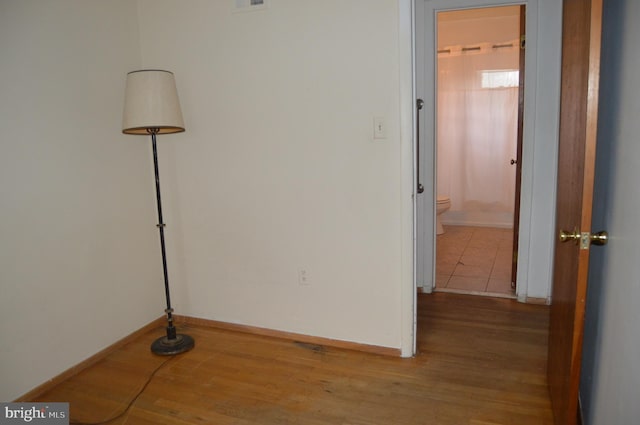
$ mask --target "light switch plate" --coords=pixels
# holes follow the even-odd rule
[[[373,136],[374,134],[374,139],[385,139],[387,136],[386,122],[384,118],[385,117],[376,116],[378,117],[374,117],[374,129]]]

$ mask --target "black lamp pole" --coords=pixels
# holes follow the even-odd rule
[[[169,284],[167,266],[164,230],[165,224],[163,220],[158,162],[156,140],[156,135],[160,130],[157,128],[148,128],[147,131],[151,135],[152,139],[156,192],[158,219],[158,227],[160,235],[166,302],[167,306],[165,310],[167,317],[166,335],[155,340],[151,346],[151,351],[158,355],[172,355],[185,352],[193,348],[195,344],[193,337],[183,334],[177,334],[172,315],[173,311],[171,305]]]

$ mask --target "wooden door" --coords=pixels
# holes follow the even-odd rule
[[[602,6],[602,0],[563,0],[562,71],[557,195],[556,217],[556,237],[564,230],[578,233],[591,231],[591,219],[596,140]],[[559,425],[575,425],[577,419],[579,382],[589,255],[589,244],[581,247],[579,241],[562,243],[557,240],[555,251],[553,287],[549,339],[548,364],[548,378],[555,423]]]
[[[512,159],[512,164],[516,165],[515,182],[515,197],[514,214],[513,231],[511,285],[514,290],[516,286],[517,269],[518,257],[519,227],[520,219],[520,207],[521,185],[523,140],[524,118],[524,97],[525,75],[525,58],[526,36],[526,5],[520,5],[520,28],[519,37],[520,41],[519,60],[519,77],[518,100],[517,147],[515,162]]]

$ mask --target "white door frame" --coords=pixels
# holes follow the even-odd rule
[[[527,6],[527,26],[528,32],[526,64],[527,79],[525,104],[526,112],[534,114],[533,120],[528,117],[524,123],[524,134],[521,206],[521,226],[518,268],[518,300],[524,302],[532,298],[537,302],[542,301],[550,302],[553,268],[557,159],[559,115],[562,23],[562,3],[555,0],[529,0],[524,2]],[[420,265],[417,256],[417,222],[415,188],[415,102],[417,97],[415,41],[416,33],[414,26],[417,9],[428,4],[443,9],[521,4],[523,1],[449,0],[398,0],[399,46],[399,76],[402,219],[401,254],[402,261],[400,293],[401,315],[401,352],[404,357],[415,353],[417,280]],[[421,194],[422,210],[426,198],[429,202],[432,219],[435,214],[433,191],[432,186],[429,200]],[[433,287],[433,265],[431,265],[428,286]],[[435,171],[431,161],[430,168],[421,167],[426,173]],[[434,109],[426,103],[424,110]],[[430,241],[434,239],[432,228]],[[535,58],[532,51],[538,51]],[[426,96],[419,94],[426,101]]]
[[[524,0],[520,1],[506,0],[416,0],[416,19],[424,19],[426,30],[416,38],[417,93],[424,99],[425,104],[420,122],[424,124],[421,136],[423,149],[421,149],[421,169],[428,173],[423,176],[425,191],[418,199],[417,210],[417,285],[422,287],[424,292],[431,292],[435,284],[435,236],[436,156],[435,115],[436,109],[435,62],[429,63],[428,58],[436,58],[436,12],[443,10],[449,10],[526,4],[527,42],[525,69],[525,112],[524,119],[521,197],[523,207],[531,206],[532,182],[533,157],[532,152],[535,112],[535,90],[537,47],[537,0]],[[526,281],[527,268],[523,266],[528,262],[529,251],[527,244],[521,244],[519,251],[517,281]],[[526,218],[532,212],[523,208],[521,214],[520,239],[528,240],[530,230]],[[416,32],[421,31],[416,24]],[[421,47],[420,39],[425,41]],[[419,15],[424,12],[423,18]]]
[[[415,89],[414,42],[415,31],[414,26],[414,0],[398,0],[399,83],[401,167],[401,250],[400,303],[401,307],[400,314],[401,357],[410,357],[416,353],[416,327],[417,323],[416,294],[416,212],[415,183],[416,165],[414,153],[416,148],[415,125],[415,110],[414,106],[416,97]]]

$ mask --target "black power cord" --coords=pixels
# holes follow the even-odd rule
[[[71,425],[102,425],[107,424],[116,420],[122,417],[129,412],[131,408],[143,393],[152,380],[155,375],[170,361],[177,356],[171,356],[163,361],[160,365],[155,368],[139,391],[135,395],[127,405],[123,411],[108,419],[98,422],[83,422],[75,421],[71,419],[69,423]]]

